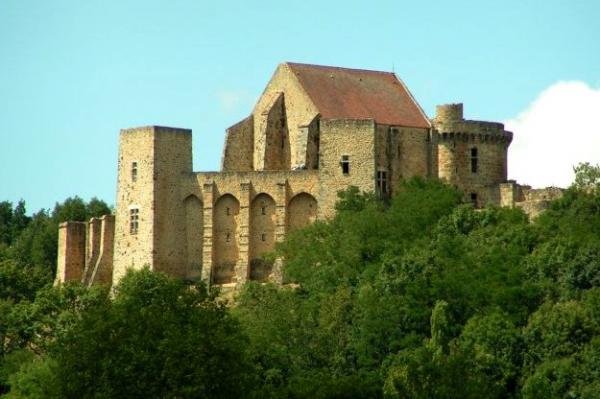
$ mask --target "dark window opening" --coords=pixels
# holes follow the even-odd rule
[[[133,161],[131,165],[131,181],[134,182],[137,180],[138,170],[138,166],[137,162]]]
[[[262,215],[266,215],[266,207],[264,203],[263,203],[261,207],[261,213]]]
[[[383,196],[387,196],[388,192],[388,190],[387,171],[377,171],[377,187],[379,195],[383,197]]]
[[[350,166],[349,156],[347,155],[343,155],[342,158],[341,162],[342,172],[344,175],[348,175],[349,174]]]
[[[470,194],[470,198],[471,202],[475,208],[476,206],[477,208],[477,193],[473,192],[471,193]]]
[[[266,241],[266,235],[267,234],[263,233],[261,235],[261,241],[264,241],[262,242]]]
[[[137,208],[134,208],[130,209],[130,234],[134,235],[138,233],[139,221],[139,209]]]
[[[471,148],[471,172],[473,173],[477,173],[478,171],[478,152],[477,148],[473,147],[475,148]]]
[[[230,214],[230,208],[228,207],[226,207],[226,215],[229,216]]]
[[[231,234],[230,232],[226,232],[226,242],[230,242],[231,238]]]

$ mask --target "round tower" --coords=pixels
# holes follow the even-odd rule
[[[438,177],[456,186],[465,192],[466,199],[471,201],[477,206],[482,206],[488,203],[499,203],[499,184],[505,182],[507,178],[507,151],[512,139],[512,133],[504,130],[504,125],[500,123],[468,120],[463,119],[463,104],[447,104],[436,107],[436,115],[432,122],[438,136]]]
[[[454,103],[452,104],[445,104],[436,106],[436,111],[435,122],[444,124],[463,121],[463,103]]]

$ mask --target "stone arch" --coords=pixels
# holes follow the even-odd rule
[[[317,201],[312,195],[303,192],[294,196],[288,203],[287,224],[288,231],[292,231],[296,229],[301,228],[315,221],[317,216]]]
[[[216,202],[213,211],[213,259],[212,282],[216,284],[222,284],[234,282],[235,267],[239,257],[238,231],[239,229],[239,215],[240,203],[232,194],[223,194]]]
[[[274,249],[275,245],[276,211],[276,204],[273,198],[269,195],[265,193],[259,193],[253,200],[250,207],[250,237],[249,242],[250,268],[249,277],[253,280],[263,281],[267,279],[272,269],[272,263],[261,259],[261,255]]]
[[[195,195],[190,195],[184,200],[184,204],[186,219],[186,237],[187,269],[186,274],[188,279],[195,280],[201,278],[202,264],[204,224],[203,217],[203,205],[201,200]]]

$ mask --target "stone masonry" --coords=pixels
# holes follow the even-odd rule
[[[120,134],[116,213],[85,222],[64,222],[59,229],[57,283],[76,279],[89,285],[97,283],[116,284],[128,269],[150,268],[182,279],[233,288],[248,280],[277,281],[280,277],[279,264],[264,257],[290,231],[333,215],[337,192],[352,185],[383,197],[394,196],[401,180],[413,176],[438,177],[459,188],[476,207],[492,204],[522,208],[535,217],[549,201],[560,194],[560,190],[534,190],[507,180],[507,152],[513,136],[500,123],[464,120],[462,104],[438,105],[434,119],[428,118],[400,79],[393,73],[291,63],[279,65],[250,116],[227,129],[220,172],[194,172],[192,165],[192,134],[190,130],[158,126],[123,129]]]

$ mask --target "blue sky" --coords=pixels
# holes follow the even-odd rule
[[[114,204],[118,134],[120,128],[154,124],[191,128],[194,133],[194,169],[218,170],[225,129],[247,115],[279,62],[290,61],[395,71],[431,117],[437,103],[464,102],[466,118],[504,121],[515,130],[515,162],[521,170],[510,169],[510,177],[537,185],[566,183],[546,168],[529,168],[530,164],[548,162],[569,172],[574,159],[598,162],[592,149],[600,155],[600,133],[596,125],[600,108],[600,1],[333,1],[132,1],[1,0],[0,5],[0,200],[26,200],[29,212],[50,207],[69,196],[79,195],[85,199],[96,196]],[[560,151],[562,136],[574,142],[568,161]],[[560,123],[547,121],[560,116]]]

